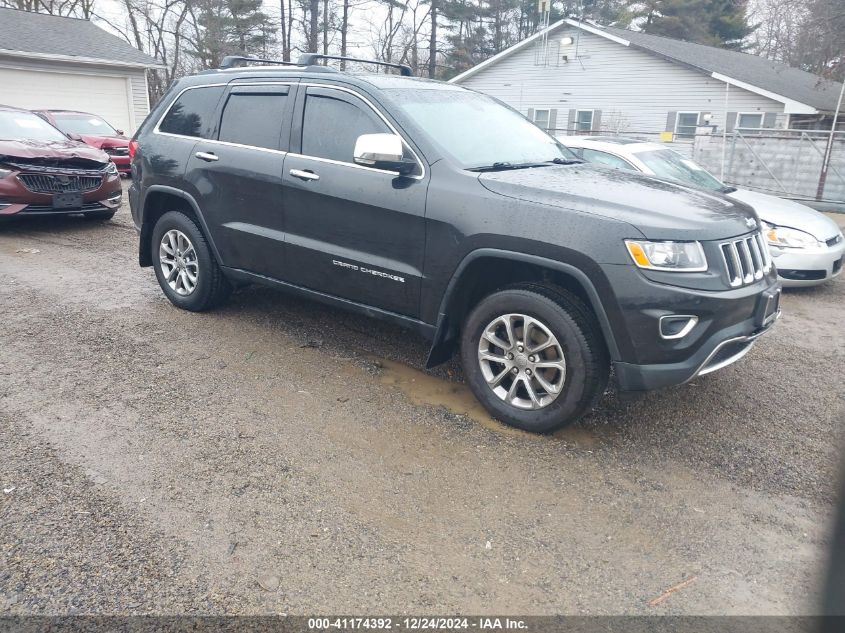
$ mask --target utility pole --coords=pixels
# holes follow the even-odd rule
[[[429,42],[429,58],[428,77],[433,79],[436,78],[437,37],[438,0],[431,0],[431,30]]]
[[[845,95],[845,81],[841,88],[836,108],[834,115],[830,133],[824,154],[823,159],[816,196],[816,200],[822,200],[833,147],[837,124],[843,100],[843,95]]]

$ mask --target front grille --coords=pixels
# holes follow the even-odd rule
[[[40,213],[57,214],[76,213],[84,211],[113,210],[97,202],[91,202],[89,203],[85,203],[80,207],[76,209],[72,208],[55,209],[52,205],[27,205],[20,213]]]
[[[821,280],[825,278],[827,274],[826,270],[805,270],[783,269],[778,268],[778,273],[783,279],[801,281]]]
[[[827,240],[826,241],[826,245],[830,247],[831,247],[839,243],[844,238],[841,234]]]
[[[18,178],[27,189],[36,193],[51,193],[84,192],[93,191],[100,187],[104,176],[100,175],[42,174],[19,174]]]
[[[723,258],[730,286],[737,287],[750,284],[762,278],[771,268],[771,258],[764,239],[761,233],[751,235],[719,244]]]

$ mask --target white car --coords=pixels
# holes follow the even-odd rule
[[[697,164],[662,144],[618,137],[558,136],[560,142],[586,161],[640,172],[722,194],[741,201],[754,208],[762,222],[772,257],[784,286],[810,286],[820,284],[840,274],[845,252],[845,239],[838,225],[831,219],[808,206],[774,196],[727,186]]]

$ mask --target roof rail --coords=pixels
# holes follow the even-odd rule
[[[298,60],[298,65],[303,66],[307,66],[316,65],[317,60],[337,60],[364,63],[377,65],[399,69],[402,76],[413,77],[413,72],[410,66],[403,64],[394,63],[344,56],[327,55],[316,53],[305,53],[300,56]]]
[[[243,62],[256,62],[268,64],[292,66],[296,66],[301,65],[295,62],[241,56],[226,56],[223,59],[219,67],[221,69],[227,69],[237,67]]]

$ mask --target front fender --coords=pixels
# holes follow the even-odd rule
[[[451,334],[455,329],[455,318],[450,319],[450,310],[461,276],[472,262],[481,258],[492,258],[525,263],[565,274],[575,279],[582,287],[597,318],[611,358],[613,361],[621,359],[616,337],[604,303],[611,301],[610,297],[603,301],[596,285],[584,271],[574,265],[540,256],[494,248],[479,248],[468,253],[458,265],[447,286],[439,305],[436,327],[426,367],[433,367],[449,359],[453,353],[455,340]]]

